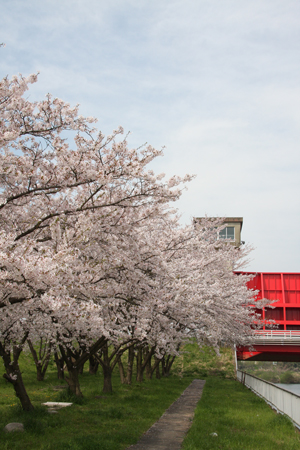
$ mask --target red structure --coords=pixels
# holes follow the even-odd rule
[[[257,338],[254,345],[255,350],[251,351],[249,348],[243,347],[237,348],[237,360],[285,361],[300,361],[300,273],[250,273],[256,276],[248,283],[248,288],[260,291],[254,300],[263,299],[278,300],[272,304],[273,308],[264,307],[263,311],[258,311],[266,322],[266,324],[261,331],[257,332]],[[278,326],[275,330],[268,326],[268,320],[275,321]],[[235,272],[238,274],[244,272]]]

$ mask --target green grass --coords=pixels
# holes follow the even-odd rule
[[[44,382],[37,382],[34,366],[29,355],[23,355],[22,359],[23,375],[27,390],[36,410],[30,413],[22,411],[10,385],[0,377],[0,449],[13,450],[18,449],[27,450],[113,450],[124,449],[136,442],[141,435],[153,424],[192,381],[192,377],[170,377],[166,379],[146,381],[140,384],[134,383],[130,386],[120,384],[117,371],[113,378],[113,392],[110,396],[102,394],[102,378],[101,371],[96,376],[92,376],[87,373],[87,369],[81,377],[81,386],[84,398],[70,407],[62,409],[56,414],[52,415],[47,412],[46,408],[40,406],[42,402],[75,400],[67,391],[56,391],[52,388],[60,384],[56,377],[55,366],[51,363]],[[23,422],[25,429],[25,433],[4,433],[3,428],[8,422]]]
[[[216,375],[222,378],[234,378],[235,376],[233,353],[232,349],[224,348],[220,349],[220,356],[217,355],[213,348],[203,346],[200,350],[196,343],[192,344],[186,344],[182,353],[178,358],[176,358],[173,366],[172,371],[180,376],[193,376],[196,378],[204,378]]]
[[[110,396],[102,394],[102,379],[101,371],[95,376],[88,375],[86,367],[81,379],[81,387],[84,397],[78,401],[66,390],[54,391],[55,386],[66,383],[57,381],[55,364],[51,362],[44,382],[37,382],[35,368],[30,355],[22,355],[21,366],[26,387],[36,410],[30,413],[22,411],[10,385],[0,376],[0,450],[124,450],[132,444],[160,417],[168,406],[178,397],[194,378],[204,378],[208,376],[202,398],[197,408],[194,423],[184,443],[184,450],[203,450],[224,449],[253,450],[278,449],[291,450],[300,448],[299,434],[286,417],[276,414],[264,402],[239,383],[233,380],[232,351],[222,349],[221,358],[217,358],[214,352],[206,348],[201,351],[194,345],[188,345],[182,355],[175,362],[172,376],[166,379],[146,381],[142,383],[134,383],[130,386],[121,385],[117,371],[113,377],[113,392]],[[40,403],[48,401],[73,401],[77,401],[70,407],[60,410],[58,414],[50,415]],[[25,427],[25,433],[4,433],[3,428],[8,422],[22,422]],[[215,438],[209,434],[215,432],[219,435]]]
[[[287,417],[273,411],[266,403],[237,381],[221,379],[216,377],[212,377],[207,380],[201,400],[197,407],[193,424],[184,441],[183,450],[212,450],[216,449],[229,450],[298,450],[300,446],[300,435]],[[217,433],[217,436],[212,436],[212,433]]]

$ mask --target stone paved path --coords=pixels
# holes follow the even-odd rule
[[[205,381],[203,380],[194,380],[183,393],[165,412],[161,417],[142,437],[137,444],[130,446],[127,450],[180,450],[184,438],[192,423],[196,406],[201,397]]]

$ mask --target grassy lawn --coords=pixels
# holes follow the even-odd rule
[[[44,401],[75,401],[68,396],[66,389],[56,390],[58,385],[67,383],[57,381],[56,366],[51,362],[44,382],[37,382],[35,370],[30,355],[22,355],[22,366],[25,385],[36,409],[33,413],[26,413],[21,410],[12,388],[4,379],[0,376],[0,449],[17,450],[121,450],[136,442],[141,435],[158,419],[169,405],[178,397],[194,378],[208,378],[202,398],[197,408],[194,423],[184,442],[184,450],[203,450],[224,449],[253,450],[300,449],[299,434],[285,417],[276,414],[261,400],[239,383],[230,378],[232,374],[231,353],[224,351],[218,360],[208,348],[200,353],[196,346],[186,346],[186,352],[176,362],[173,375],[166,379],[146,381],[139,384],[135,382],[130,386],[120,384],[118,373],[113,376],[113,393],[109,395],[102,395],[102,376],[101,371],[95,376],[88,375],[87,366],[81,378],[81,387],[85,398],[51,416],[40,404]],[[22,422],[25,427],[25,433],[4,433],[3,428],[8,422]],[[216,437],[209,435],[214,432],[219,435]]]
[[[184,442],[183,450],[211,450],[215,449],[232,450],[298,450],[300,446],[300,435],[288,418],[275,412],[262,400],[241,384],[233,380],[227,380],[214,377],[209,377],[206,383],[201,400],[197,407],[193,424]],[[217,432],[217,437],[211,434]]]
[[[124,449],[136,442],[141,435],[155,422],[192,381],[193,377],[171,377],[166,379],[146,381],[140,384],[134,383],[130,386],[120,384],[117,371],[113,379],[113,393],[109,395],[102,395],[102,378],[101,371],[95,376],[88,374],[87,369],[81,377],[81,385],[84,399],[80,402],[62,410],[52,416],[40,403],[50,401],[70,401],[75,400],[68,397],[66,390],[58,391],[54,390],[60,383],[57,379],[54,364],[49,367],[45,382],[37,382],[34,366],[31,361],[31,356],[23,356],[22,363],[24,369],[23,376],[27,390],[36,409],[33,413],[23,412],[20,408],[12,387],[0,376],[0,449],[15,450],[15,449],[30,450],[42,449],[57,450],[111,450]],[[6,433],[2,430],[6,424],[12,422],[22,422],[25,427],[25,433]]]

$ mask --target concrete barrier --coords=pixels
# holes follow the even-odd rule
[[[237,369],[237,377],[240,382],[249,388],[255,393],[261,397],[266,400],[266,402],[279,412],[288,415],[294,423],[300,429],[300,396],[277,386],[274,384],[267,381],[261,379],[253,375],[248,374]]]

